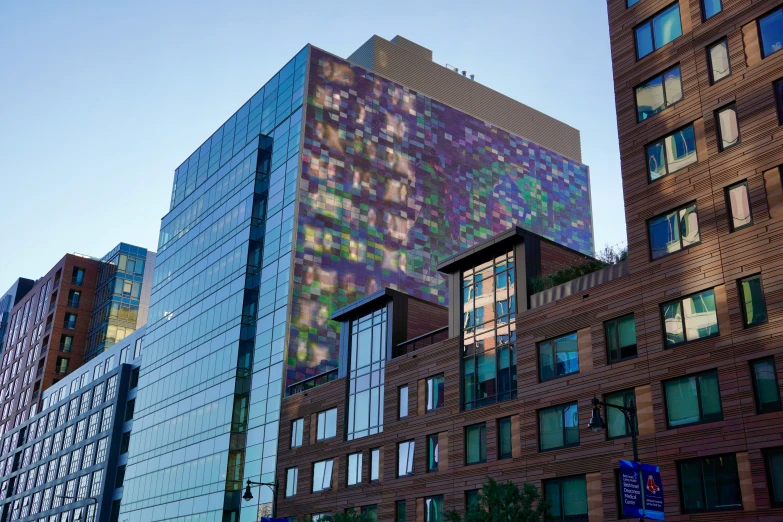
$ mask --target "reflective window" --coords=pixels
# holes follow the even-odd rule
[[[539,377],[541,382],[579,372],[577,333],[572,333],[567,335],[539,343],[538,347],[539,361]]]
[[[756,409],[758,414],[780,411],[782,410],[779,387],[776,372],[774,356],[765,358],[756,360],[750,363]]]
[[[665,347],[670,348],[684,343],[718,335],[719,331],[717,319],[714,290],[708,290],[701,293],[661,305],[665,336]]]
[[[709,64],[710,80],[713,84],[731,75],[731,71],[728,44],[727,39],[724,39],[706,48]]]
[[[626,359],[637,356],[637,346],[634,314],[630,314],[605,322],[605,330],[607,353],[607,362],[611,364]]]
[[[497,427],[498,449],[498,460],[502,459],[511,458],[513,450],[512,445],[512,440],[511,417],[507,417],[498,420]]]
[[[351,440],[378,433],[383,431],[383,417],[384,375],[386,352],[387,311],[385,307],[351,322],[349,391],[348,406],[347,440]]]
[[[93,472],[92,477],[91,496],[95,497],[99,495],[102,484],[104,470],[100,469]]]
[[[765,452],[767,470],[770,484],[769,487],[772,505],[778,507],[783,505],[783,448],[775,448]]]
[[[397,444],[398,467],[397,476],[403,476],[412,475],[414,472],[414,456],[415,442],[411,440],[399,443]]]
[[[680,378],[664,382],[665,406],[667,417],[667,426],[671,428],[688,425],[722,420],[723,416],[717,371],[711,371],[702,374]]]
[[[650,241],[651,256],[653,260],[700,243],[699,223],[696,202],[656,217],[648,221],[648,229]]]
[[[695,136],[693,125],[690,125],[666,136],[662,139],[647,146],[646,150],[649,181],[653,181],[684,168],[698,161]]]
[[[751,208],[747,181],[744,181],[726,188],[726,200],[729,213],[729,224],[732,232],[753,224]]]
[[[317,433],[316,440],[320,441],[323,440],[335,437],[336,435],[337,413],[337,409],[334,408],[326,411],[319,412],[317,416]]]
[[[406,519],[407,514],[406,511],[407,509],[405,500],[399,500],[401,501],[396,501],[395,506],[395,517],[394,522],[406,522],[407,518]]]
[[[637,121],[640,122],[665,109],[683,99],[683,94],[680,65],[678,65],[636,87],[635,91],[637,115]]]
[[[549,513],[556,522],[588,522],[588,509],[586,487],[586,478],[583,474],[579,476],[566,477],[547,480],[543,481],[544,497],[551,502]]]
[[[626,4],[629,8],[631,7],[640,1],[641,0],[626,0]]]
[[[762,57],[766,57],[777,52],[783,48],[783,9],[779,8],[758,20],[761,44]]]
[[[735,454],[727,454],[718,456],[704,457],[677,462],[681,495],[681,508],[683,513],[693,513],[742,509],[742,497]]]
[[[718,144],[720,152],[740,143],[740,136],[736,108],[735,103],[715,111],[715,116],[718,132]]]
[[[682,31],[680,15],[679,4],[676,3],[635,28],[634,30],[636,46],[637,60],[642,58],[682,35]]]
[[[370,469],[370,480],[375,481],[380,480],[380,448],[375,448],[370,451],[371,458]]]
[[[444,522],[443,513],[443,507],[444,497],[440,494],[439,496],[425,497],[424,501],[425,515],[425,522]]]
[[[444,374],[426,378],[426,411],[431,411],[439,409],[444,406]]]
[[[362,481],[362,453],[360,452],[359,452],[348,455],[347,484],[349,486],[360,484]]]
[[[398,392],[398,417],[403,418],[408,416],[408,385],[399,387]]]
[[[299,447],[302,445],[303,433],[303,418],[295,419],[291,424],[291,448]]]
[[[333,464],[333,459],[316,462],[313,466],[313,470],[312,493],[331,489]]]
[[[631,428],[624,413],[618,409],[607,406],[605,408],[607,431],[607,437],[611,439],[620,437],[631,436]],[[627,408],[631,407],[631,403],[635,403],[635,393],[634,389],[629,389],[607,394],[604,399],[604,402]]]
[[[467,465],[485,462],[487,457],[486,452],[486,425],[484,423],[465,427],[465,461]]]
[[[286,487],[285,494],[286,498],[292,497],[296,495],[297,491],[298,477],[298,468],[297,467],[287,469],[286,474]]]
[[[578,408],[576,403],[566,404],[541,410],[539,410],[539,444],[541,450],[546,450],[569,446],[579,445],[580,441],[578,415]]]
[[[761,274],[739,280],[740,300],[742,311],[743,323],[745,327],[753,326],[767,322],[767,311],[764,292],[763,292]]]
[[[438,471],[439,459],[439,439],[438,434],[434,434],[427,437],[427,472]]]
[[[702,0],[702,17],[704,21],[705,21],[722,11],[722,0]]]

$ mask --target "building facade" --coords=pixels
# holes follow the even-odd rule
[[[0,354],[5,342],[5,337],[10,321],[11,311],[18,303],[29,291],[34,286],[35,281],[23,278],[19,278],[0,299]]]
[[[502,322],[508,282],[492,274],[508,273],[509,248],[492,244],[440,265],[448,273],[451,292],[448,338],[385,361],[384,432],[350,440],[350,376],[292,389],[281,410],[278,476],[281,486],[280,515],[300,518],[350,509],[376,514],[378,520],[437,521],[444,509],[464,510],[488,477],[535,485],[551,502],[555,520],[598,521],[621,520],[619,460],[633,458],[631,430],[637,431],[640,462],[660,466],[666,520],[783,520],[783,410],[779,377],[783,351],[776,327],[781,320],[779,228],[783,213],[781,125],[783,55],[783,6],[778,2],[608,0],[608,7],[629,247],[626,261],[539,292],[516,285],[516,317]],[[637,408],[635,428],[611,406],[598,409],[607,425],[600,433],[588,429],[594,397],[608,404]],[[500,347],[513,345],[509,363]]]
[[[47,522],[118,522],[125,468],[132,424],[142,347],[143,327],[87,363],[44,393],[41,411],[1,438],[0,467],[3,471],[0,486],[0,521]]]
[[[257,506],[240,504],[245,479],[271,481],[276,473],[280,404],[286,387],[338,366],[338,323],[328,321],[333,311],[384,288],[406,288],[413,298],[434,300],[440,307],[449,301],[437,262],[516,224],[565,245],[580,256],[593,250],[588,168],[582,164],[578,131],[431,61],[432,52],[399,37],[390,42],[374,37],[347,61],[308,45],[176,170],[170,210],[162,222],[145,344],[145,365],[142,372],[121,517],[131,522],[170,520],[217,522],[257,519]],[[185,446],[195,449],[174,461],[169,455]],[[260,505],[271,505],[271,492],[262,489]],[[194,480],[170,480],[185,473]]]

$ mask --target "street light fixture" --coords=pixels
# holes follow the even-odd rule
[[[591,418],[588,427],[595,432],[599,433],[606,428],[606,424],[601,415],[599,406],[611,407],[620,410],[624,415],[626,422],[630,428],[632,440],[634,462],[639,463],[638,453],[637,432],[637,410],[633,400],[630,401],[628,407],[618,405],[604,402],[599,400],[594,396],[592,400],[593,409]]]
[[[272,492],[273,498],[272,516],[275,520],[277,517],[277,505],[279,484],[278,479],[271,483],[256,482],[248,479],[246,485],[245,491],[242,498],[246,501],[250,501],[254,498],[251,489],[251,485],[258,485],[260,490],[260,486],[266,486],[270,488]]]

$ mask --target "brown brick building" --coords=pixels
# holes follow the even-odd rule
[[[532,280],[547,271],[545,250],[557,248],[521,232],[504,234],[440,265],[450,283],[448,326],[433,309],[434,344],[426,337],[413,348],[380,330],[387,358],[368,358],[360,349],[375,336],[376,321],[388,323],[388,331],[405,331],[388,303],[369,302],[335,316],[343,322],[339,379],[321,378],[322,386],[293,386],[281,409],[278,478],[281,484],[280,515],[297,517],[365,506],[381,520],[433,521],[440,506],[462,509],[487,477],[535,484],[552,499],[557,520],[618,520],[618,460],[632,458],[630,429],[614,411],[601,409],[609,428],[599,434],[587,429],[593,396],[615,404],[637,406],[640,461],[661,466],[666,520],[783,520],[783,419],[779,375],[783,360],[783,268],[781,257],[783,217],[781,103],[778,81],[783,75],[783,9],[779,1],[608,0],[629,250],[628,260],[536,294]],[[371,415],[377,387],[383,414],[364,420],[365,390]]]

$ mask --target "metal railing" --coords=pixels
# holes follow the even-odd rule
[[[338,369],[336,368],[317,375],[297,382],[287,387],[287,395],[294,395],[333,381],[337,379]]]
[[[448,339],[448,325],[411,339],[405,341],[399,344],[395,347],[393,357],[398,357],[423,348],[444,340]]]
[[[71,308],[78,309],[80,301],[80,299],[72,299],[67,301],[66,302],[66,306]]]

